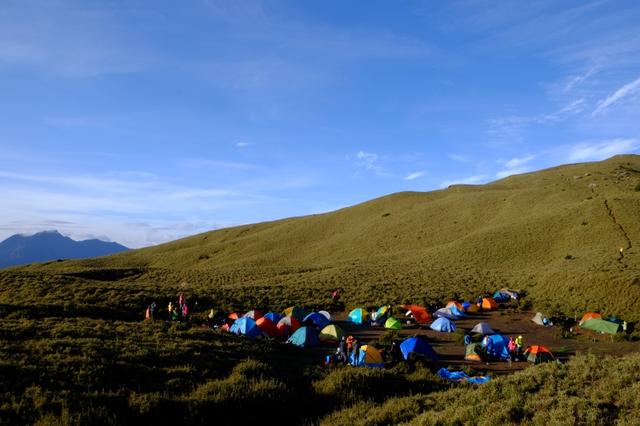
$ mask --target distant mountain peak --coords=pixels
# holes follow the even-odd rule
[[[62,234],[57,230],[45,230],[30,234],[17,234],[10,237],[0,243],[0,268],[22,264],[60,259],[82,259],[113,254],[129,250],[127,247],[114,242],[106,242],[96,238],[80,241],[76,241]]]

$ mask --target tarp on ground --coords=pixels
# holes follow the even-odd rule
[[[262,334],[262,330],[257,326],[255,321],[251,318],[247,317],[241,317],[234,321],[234,322],[230,328],[230,332],[236,334],[241,335],[245,335],[249,337],[257,337]]]
[[[360,347],[357,358],[355,353],[352,353],[349,358],[349,364],[356,366],[364,366],[369,367],[380,368],[384,367],[384,361],[379,351],[373,346],[364,345]]]
[[[529,362],[536,364],[544,362],[550,362],[554,360],[554,357],[552,353],[547,347],[540,345],[534,345],[526,348],[524,354]]]
[[[432,321],[431,316],[426,308],[418,305],[406,304],[408,305],[401,305],[402,308],[405,309],[412,314],[418,324],[425,324]]]
[[[398,330],[402,329],[402,325],[400,321],[397,319],[393,317],[389,317],[385,322],[384,327],[388,329],[397,330]]]
[[[356,308],[351,311],[348,316],[348,319],[352,322],[356,324],[361,324],[366,321],[367,317],[367,312],[365,309],[361,308]]]
[[[344,331],[338,326],[334,324],[331,324],[326,326],[320,331],[319,336],[320,340],[326,342],[332,341],[336,342],[340,340],[344,335]]]
[[[503,360],[507,360],[510,358],[508,348],[509,338],[499,334],[495,334],[487,337],[492,341],[492,347],[491,351],[485,351],[488,355],[494,358]]]
[[[475,333],[485,335],[495,334],[495,331],[485,322],[481,322],[477,324],[472,328],[471,333]]]
[[[431,324],[430,328],[436,331],[450,333],[455,331],[456,327],[452,320],[442,317],[436,320]]]
[[[278,330],[280,335],[285,337],[290,335],[294,333],[294,332],[301,327],[301,323],[294,317],[290,316],[286,316],[282,318],[279,321],[276,326]]]
[[[612,334],[616,334],[618,332],[620,325],[612,322],[596,318],[591,318],[580,325],[581,328],[602,333]]]
[[[300,327],[296,332],[292,334],[286,342],[298,346],[302,347],[313,346],[317,346],[319,343],[318,331],[311,327]]]
[[[451,320],[455,320],[459,317],[453,313],[450,308],[441,308],[434,312],[434,317],[439,318],[446,318]]]
[[[306,316],[303,320],[303,324],[308,325],[312,324],[315,328],[322,329],[331,322],[322,314],[316,312],[312,312]]]
[[[448,381],[453,382],[460,382],[465,381],[472,384],[482,384],[490,381],[490,377],[486,376],[478,376],[472,377],[468,376],[465,372],[461,371],[450,371],[443,367],[437,373],[440,377]]]
[[[417,336],[405,339],[399,346],[402,354],[405,360],[409,359],[409,354],[414,353],[418,355],[429,358],[433,360],[438,359],[438,355],[431,346],[426,340],[425,338]]]

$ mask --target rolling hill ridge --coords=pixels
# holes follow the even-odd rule
[[[624,155],[599,162],[567,165],[510,177],[485,185],[455,185],[439,191],[397,193],[333,212],[218,230],[156,246],[101,258],[31,266],[22,272],[79,276],[88,281],[99,279],[100,271],[126,270],[139,272],[125,279],[156,292],[171,291],[186,287],[202,297],[226,298],[225,303],[239,304],[244,292],[249,293],[247,304],[317,303],[316,296],[336,287],[343,287],[347,304],[369,304],[412,301],[423,303],[437,302],[447,297],[474,297],[502,286],[518,287],[526,291],[536,306],[569,314],[584,310],[596,310],[640,320],[640,263],[637,252],[640,236],[640,155]],[[289,296],[276,295],[286,288]]]

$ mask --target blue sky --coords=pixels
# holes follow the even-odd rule
[[[182,1],[3,0],[0,7],[0,237],[54,228],[75,238],[106,237],[132,247],[145,246],[220,227],[329,211],[393,192],[435,190],[453,183],[484,183],[506,176],[564,163],[599,160],[621,153],[640,153],[640,4],[635,1],[475,1],[419,2],[405,1],[241,2],[205,0]]]

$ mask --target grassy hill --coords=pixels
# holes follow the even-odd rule
[[[413,301],[428,303],[455,296],[470,298],[505,285],[525,289],[534,305],[571,314],[589,309],[640,320],[640,253],[640,155],[625,155],[594,163],[568,165],[510,177],[485,185],[455,185],[441,191],[397,193],[334,212],[213,231],[153,247],[102,258],[79,261],[49,262],[3,273],[0,278],[5,283],[34,279],[78,285],[80,304],[87,286],[93,286],[91,301],[100,302],[100,290],[132,306],[140,306],[150,299],[184,290],[219,305],[284,306],[295,302],[313,306],[325,302],[327,293],[336,286],[344,288],[347,305]],[[14,284],[0,293],[0,301],[20,291]],[[61,286],[54,284],[46,293],[53,302]],[[29,294],[23,294],[25,303],[33,301]],[[620,247],[625,248],[622,260],[619,256]]]

